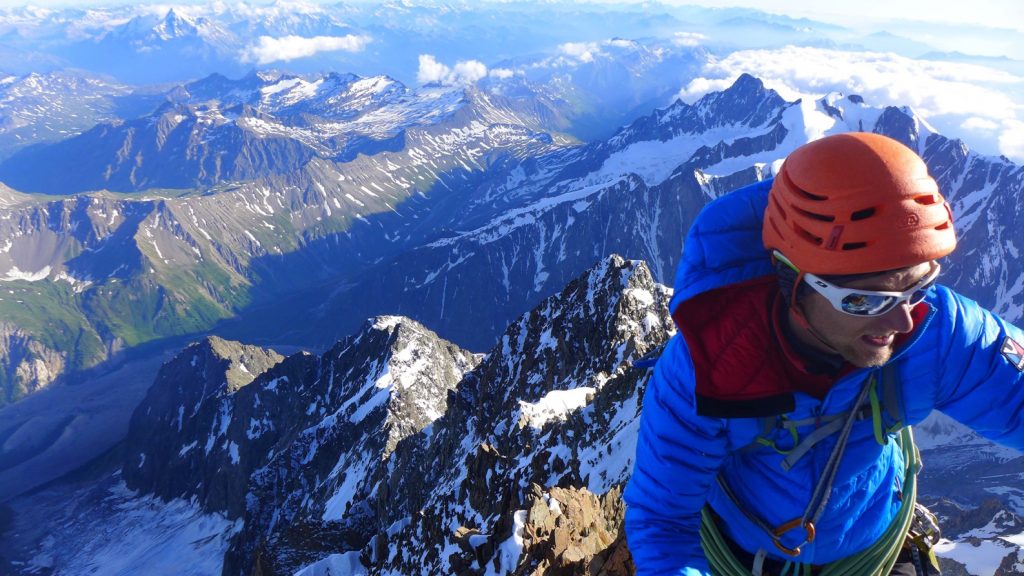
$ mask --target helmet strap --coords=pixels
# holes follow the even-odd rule
[[[812,327],[803,312],[797,300],[799,286],[804,280],[804,272],[799,272],[796,276],[792,290],[789,308],[790,317],[793,318],[797,325],[809,334],[830,353],[839,355],[840,353],[820,335],[816,329]]]

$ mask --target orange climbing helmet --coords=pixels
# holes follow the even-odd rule
[[[829,136],[799,147],[786,158],[771,187],[763,227],[763,243],[767,249],[779,251],[801,271],[822,275],[871,273],[903,268],[942,257],[953,251],[956,241],[951,212],[923,161],[916,153],[897,141],[878,134],[854,132]]]

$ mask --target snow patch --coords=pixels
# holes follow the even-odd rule
[[[496,562],[488,562],[486,576],[496,576],[512,573],[518,564],[524,545],[523,531],[527,517],[527,510],[517,510],[514,514],[514,527],[512,536],[500,544],[496,552]]]
[[[954,542],[944,539],[935,546],[934,551],[938,556],[947,558],[963,564],[969,574],[976,576],[990,576],[996,573],[1004,558],[1016,550],[1015,546],[999,541],[982,540],[975,545],[964,542]]]
[[[139,495],[120,482],[110,488],[108,495],[92,513],[76,517],[43,542],[35,557],[26,567],[30,573],[41,572],[50,573],[55,566],[62,575],[119,576],[125,574],[174,574],[182,576],[206,576],[220,573],[230,540],[243,526],[242,519],[232,522],[220,513],[205,514],[196,503],[177,499],[165,503],[156,497]]]
[[[591,387],[581,387],[569,390],[556,390],[548,392],[542,399],[535,403],[519,401],[521,412],[531,427],[538,430],[542,429],[544,425],[555,419],[563,420],[572,412],[586,406],[593,397],[596,391]]]
[[[293,576],[364,576],[369,573],[359,560],[360,551],[351,551],[341,554],[333,554],[311,565],[305,567],[296,572]]]
[[[356,491],[367,472],[366,467],[367,463],[365,459],[359,458],[348,460],[347,454],[342,456],[335,468],[329,476],[333,478],[337,475],[344,465],[350,460],[354,464],[344,471],[344,480],[332,496],[326,503],[322,517],[323,522],[339,521],[343,518],[347,508],[356,496]]]
[[[21,271],[17,266],[13,266],[0,281],[14,281],[19,280],[33,282],[44,280],[49,276],[51,270],[51,266],[45,266],[42,270],[35,272],[27,272]]]

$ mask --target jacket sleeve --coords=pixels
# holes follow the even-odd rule
[[[670,341],[658,363],[644,394],[634,469],[624,495],[627,505],[625,524],[627,541],[639,575],[665,574],[692,576],[711,575],[700,541],[700,513],[727,449],[724,420],[696,416],[694,396],[693,371],[683,339],[677,335]]]
[[[935,407],[994,442],[1019,450],[1024,452],[1024,333],[974,302],[943,287],[939,292],[940,326],[948,341],[941,348],[941,369]]]

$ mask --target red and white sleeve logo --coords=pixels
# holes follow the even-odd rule
[[[1024,346],[1007,335],[1002,345],[1001,351],[1005,358],[1020,371],[1024,372]]]

